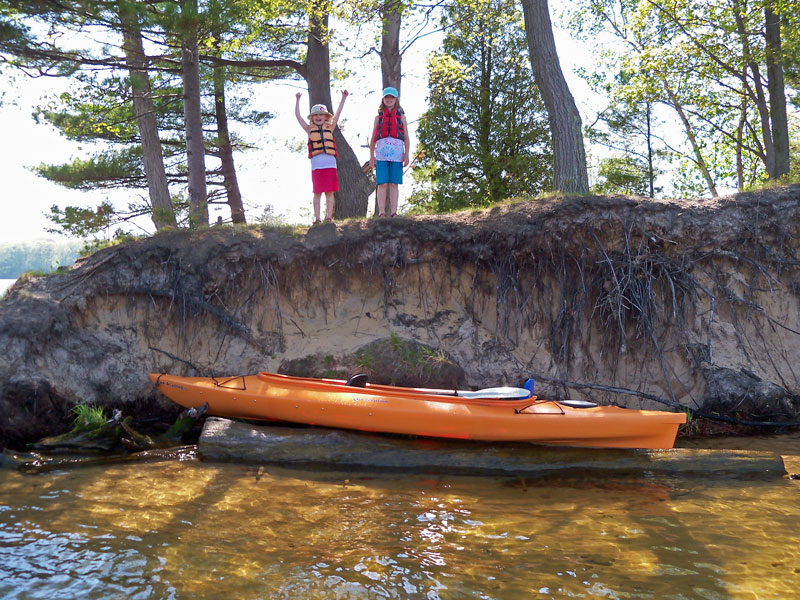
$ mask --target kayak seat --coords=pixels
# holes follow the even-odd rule
[[[589,401],[577,400],[557,400],[558,403],[569,407],[576,408],[592,408],[598,406],[598,404],[594,402]]]
[[[353,387],[358,387],[362,388],[367,386],[368,380],[368,375],[365,373],[357,373],[350,377],[347,381],[345,385]]]

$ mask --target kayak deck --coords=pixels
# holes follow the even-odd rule
[[[280,421],[366,431],[488,441],[518,441],[557,445],[616,448],[672,448],[679,424],[686,422],[685,413],[633,410],[610,406],[579,408],[535,397],[519,399],[465,398],[447,394],[447,390],[431,390],[367,384],[364,388],[347,386],[344,381],[293,377],[267,373],[255,375],[220,378],[182,377],[164,374],[149,375],[159,390],[176,403],[187,408],[209,404],[208,415],[242,419]]]

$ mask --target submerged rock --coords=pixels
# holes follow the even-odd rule
[[[522,443],[494,444],[425,438],[409,439],[401,437],[313,427],[259,426],[213,417],[206,420],[198,445],[200,458],[215,461],[279,465],[345,471],[415,472],[473,475],[502,475],[514,477],[541,477],[554,474],[611,473],[615,475],[653,473],[707,478],[717,476],[782,477],[787,473],[780,454],[753,451],[688,449],[650,450],[548,447]]]

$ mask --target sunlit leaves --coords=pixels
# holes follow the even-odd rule
[[[576,29],[586,36],[604,35],[613,48],[598,54],[602,66],[591,77],[597,89],[603,89],[613,103],[634,107],[643,102],[664,105],[673,111],[672,132],[661,130],[683,162],[675,169],[677,190],[696,190],[696,174],[691,174],[692,168],[707,170],[704,183],[745,187],[761,180],[766,170],[765,135],[762,125],[767,107],[759,98],[758,86],[766,86],[766,47],[764,33],[764,10],[767,3],[783,14],[784,57],[788,83],[792,83],[793,54],[798,33],[796,3],[779,0],[711,0],[707,2],[687,0],[585,0],[580,11],[572,14]],[[744,136],[737,133],[740,123],[744,123]]]

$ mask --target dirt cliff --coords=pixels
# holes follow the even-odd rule
[[[321,376],[368,369],[374,378],[415,385],[428,381],[476,386],[516,385],[533,376],[540,396],[582,397],[634,407],[694,409],[752,421],[797,421],[800,410],[800,185],[709,200],[662,201],[628,197],[590,197],[519,201],[487,210],[447,215],[346,222],[315,227],[299,234],[290,230],[213,228],[199,233],[174,232],[103,250],[57,274],[20,280],[0,305],[0,441],[12,445],[63,429],[69,407],[79,402],[119,407],[130,414],[172,416],[178,410],[154,391],[148,372],[208,375],[244,374],[268,370]]]

